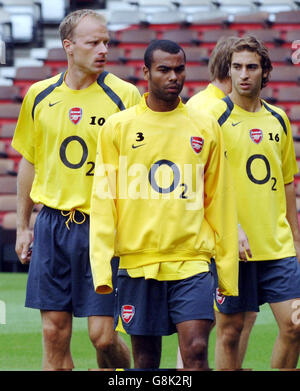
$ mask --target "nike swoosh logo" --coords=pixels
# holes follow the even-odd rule
[[[241,123],[243,121],[240,121],[236,123],[232,123],[232,126],[235,126]]]
[[[145,145],[145,144],[136,145],[132,144],[132,148],[135,149]]]
[[[51,107],[61,102],[62,101],[56,101],[58,102],[50,103],[49,101],[49,107]]]

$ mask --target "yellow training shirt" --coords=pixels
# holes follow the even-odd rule
[[[196,94],[190,98],[186,104],[189,106],[194,107],[195,110],[203,110],[210,107],[218,102],[216,101],[225,97],[225,95],[222,90],[221,90],[217,87],[211,83],[204,89],[204,90],[200,91]]]
[[[290,183],[294,180],[294,176],[298,171],[296,161],[290,124],[285,112],[279,108],[262,101],[261,109],[257,112],[248,112],[232,102],[228,96],[212,107],[211,112],[218,121],[222,129],[226,146],[228,160],[232,169],[235,186],[239,222],[247,235],[253,256],[250,260],[254,261],[279,259],[295,255],[295,251],[292,233],[286,217],[286,210],[285,185]]]
[[[77,209],[89,214],[90,204],[90,198],[95,165],[97,138],[99,131],[110,115],[125,109],[139,102],[140,95],[136,87],[105,71],[100,74],[98,80],[85,89],[79,90],[72,90],[64,82],[64,73],[36,83],[31,86],[24,99],[12,143],[13,148],[20,152],[26,159],[34,165],[35,176],[30,196],[34,202],[43,204],[56,209],[65,210]]]
[[[98,293],[108,293],[112,291],[110,260],[114,254],[120,256],[120,268],[128,270],[142,268],[145,275],[150,270],[151,275],[175,274],[183,267],[181,278],[185,278],[185,263],[200,262],[192,274],[199,272],[204,263],[206,270],[211,257],[215,257],[220,283],[220,290],[227,295],[237,295],[238,263],[237,215],[228,163],[225,158],[221,131],[215,119],[188,108],[180,102],[176,109],[169,112],[154,112],[146,104],[147,93],[138,105],[110,117],[99,134],[95,174],[91,205],[90,238],[90,257],[95,288]],[[168,265],[174,262],[174,267]]]

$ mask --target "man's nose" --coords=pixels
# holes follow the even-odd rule
[[[107,45],[103,42],[101,42],[98,47],[98,53],[105,54],[107,54],[108,50]]]
[[[246,67],[243,67],[241,70],[240,76],[243,80],[244,79],[248,78],[248,71]]]
[[[169,75],[169,80],[177,80],[177,74],[174,70],[170,70]]]

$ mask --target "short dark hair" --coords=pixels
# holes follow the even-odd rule
[[[172,54],[176,54],[180,52],[180,50],[183,54],[184,56],[184,60],[186,63],[186,58],[185,53],[181,46],[179,46],[176,42],[169,40],[155,40],[151,41],[144,54],[144,62],[146,67],[150,69],[153,61],[153,52],[157,50],[159,50]]]
[[[273,68],[272,65],[267,47],[257,38],[253,35],[245,35],[237,40],[232,46],[230,50],[230,63],[231,65],[232,57],[233,53],[244,51],[244,50],[257,53],[261,58],[261,65],[263,73],[266,73],[266,76],[262,78],[262,83],[261,88],[264,88],[267,84],[269,80],[270,74]]]

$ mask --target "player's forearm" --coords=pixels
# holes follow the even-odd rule
[[[285,185],[286,203],[286,216],[291,228],[294,240],[300,242],[300,232],[299,227],[297,210],[296,203],[296,197],[294,185],[294,182]]]
[[[34,203],[30,197],[30,193],[35,173],[34,169],[34,165],[29,162],[24,158],[22,158],[19,167],[17,182],[17,231],[28,229],[31,215]]]

